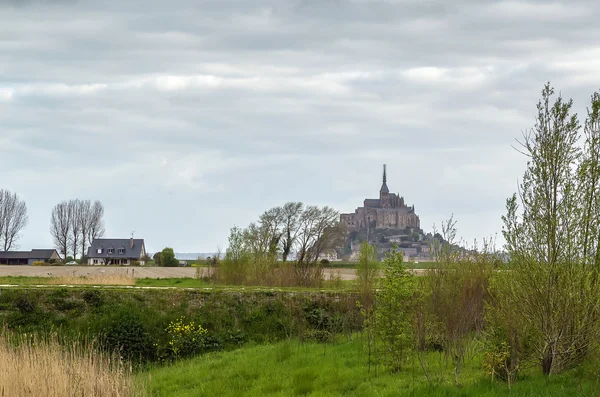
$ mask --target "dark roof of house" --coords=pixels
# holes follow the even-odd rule
[[[50,260],[54,253],[58,255],[57,251],[53,249],[34,249],[30,251],[0,251],[0,259],[31,259]]]
[[[95,239],[88,249],[88,258],[104,258],[108,257],[113,258],[126,258],[130,259],[132,258],[137,259],[141,257],[142,249],[144,246],[144,239],[133,239],[133,248],[131,248],[131,239]],[[124,248],[125,250],[124,254],[119,254],[119,249],[121,249]],[[114,251],[112,254],[108,255],[108,251],[111,247]],[[102,249],[102,253],[98,255],[97,251],[100,247]]]

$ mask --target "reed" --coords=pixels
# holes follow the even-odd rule
[[[136,285],[136,278],[127,274],[100,274],[98,275],[74,276],[64,276],[50,277],[48,280],[48,284],[69,285],[79,285],[77,284],[86,285]]]
[[[144,396],[146,391],[134,385],[131,366],[120,360],[117,356],[101,352],[94,342],[72,342],[62,346],[56,334],[43,337],[28,335],[16,335],[6,331],[0,331],[0,396],[20,397],[31,396],[60,397],[71,396],[94,397],[98,396],[125,397]]]

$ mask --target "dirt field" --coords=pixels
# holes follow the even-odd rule
[[[83,276],[99,274],[127,274],[137,278],[153,278],[157,279],[164,278],[194,278],[196,273],[196,268],[190,267],[133,267],[89,266],[12,266],[0,265],[0,276],[29,276],[46,277],[69,276]],[[339,274],[343,280],[352,280],[356,278],[354,269],[339,269],[333,268],[324,270],[325,278]],[[422,275],[423,270],[412,270],[417,275]],[[204,272],[208,269],[202,268]]]
[[[116,267],[104,266],[100,267],[92,266],[10,266],[2,265],[0,268],[0,276],[29,276],[46,277],[69,276],[83,276],[101,274],[126,274],[131,275],[137,278],[178,278],[195,277],[196,272],[196,268],[190,267]],[[329,274],[337,275],[338,271],[343,280],[351,280],[355,278],[355,273],[353,269],[325,269],[325,276],[327,279]]]

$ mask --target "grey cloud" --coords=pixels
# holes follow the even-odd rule
[[[581,115],[592,91],[600,86],[596,70],[600,63],[599,28],[593,19],[600,7],[594,2],[520,2],[351,0],[309,1],[174,1],[81,1],[73,2],[15,2],[0,4],[0,79],[0,157],[11,166],[0,168],[1,187],[12,189],[27,197],[32,223],[25,232],[23,247],[48,245],[47,218],[54,201],[77,196],[102,199],[107,209],[109,232],[114,238],[134,230],[155,250],[169,243],[181,251],[207,251],[225,243],[229,225],[244,225],[268,207],[290,199],[329,205],[350,212],[367,196],[377,195],[381,164],[387,162],[390,172],[389,186],[415,205],[425,228],[456,212],[463,235],[470,238],[498,231],[505,198],[515,190],[524,162],[510,147],[522,129],[531,128],[541,87],[548,80],[574,100]],[[56,189],[60,195],[39,195],[39,186]],[[156,224],[172,224],[178,227],[157,229]]]

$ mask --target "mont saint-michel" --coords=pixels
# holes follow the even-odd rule
[[[407,259],[421,257],[425,258],[429,256],[429,244],[425,244],[425,237],[421,228],[419,216],[415,213],[415,205],[408,206],[403,196],[398,193],[391,193],[387,183],[387,172],[386,165],[384,165],[382,183],[379,193],[379,198],[367,198],[363,200],[363,205],[355,209],[353,213],[340,213],[340,223],[347,229],[347,240],[342,256],[352,260],[357,258],[359,244],[366,240],[377,246],[380,255],[391,248],[394,244],[399,246]]]

